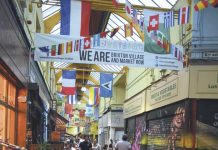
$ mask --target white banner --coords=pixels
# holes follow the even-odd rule
[[[144,43],[142,42],[117,41],[116,40],[100,39],[100,45],[93,47],[92,43],[90,49],[84,49],[84,45],[89,42],[84,42],[82,38],[75,38],[67,36],[54,35],[36,34],[35,39],[35,47],[36,47],[35,51],[34,56],[35,61],[49,61],[78,63],[89,64],[99,64],[116,65],[127,66],[152,68],[156,68],[174,70],[178,70],[182,69],[182,60],[178,61],[178,59],[174,57],[170,54],[156,54],[144,52]],[[69,46],[68,42],[72,42],[70,46]],[[90,42],[93,43],[93,38]]]

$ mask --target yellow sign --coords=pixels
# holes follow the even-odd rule
[[[214,70],[215,71],[199,71],[198,73],[197,92],[200,93],[206,93],[217,94],[218,92],[218,71]]]
[[[176,79],[174,80],[173,80],[170,82],[166,84],[165,85],[153,90],[152,92],[151,90],[150,97],[151,101],[151,105],[155,104],[159,102],[173,97],[178,95],[178,80]]]

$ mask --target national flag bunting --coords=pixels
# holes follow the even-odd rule
[[[118,0],[112,0],[113,5],[114,5],[117,9],[119,5]]]
[[[125,33],[125,37],[129,37],[133,35],[133,30],[132,23],[128,24],[126,24],[124,25]]]
[[[94,87],[90,87],[89,90],[89,104],[92,105],[94,104]]]
[[[76,77],[76,71],[72,70],[74,71],[68,70],[63,70],[62,73],[62,94],[69,95],[74,95],[75,93],[75,89],[76,89],[75,85]]]
[[[70,41],[66,43],[66,53],[72,53],[72,49],[73,45],[72,41]]]
[[[90,49],[91,47],[91,38],[89,37],[85,38],[84,39],[84,49]]]
[[[189,14],[190,8],[188,7],[184,7],[179,9],[178,18],[178,25],[183,24],[187,24],[189,21]]]
[[[111,38],[119,31],[120,27],[114,29],[112,29],[110,37]]]
[[[165,12],[164,15],[164,28],[174,27],[172,26],[174,26],[174,12],[172,11],[168,11],[170,12]]]
[[[106,38],[106,35],[111,31],[104,31],[106,32],[101,32],[100,35],[101,38]]]
[[[47,54],[48,57],[49,53],[49,46],[45,46],[43,47],[39,47],[39,50],[42,52]]]
[[[80,40],[75,40],[74,49],[74,51],[79,51],[80,49]]]
[[[216,8],[217,6],[218,8],[218,0],[208,0],[208,1],[212,6]]]
[[[56,45],[52,45],[51,48],[51,56],[56,56],[56,55],[57,51],[56,53],[57,48]]]
[[[100,46],[100,33],[98,34],[93,35],[93,47],[98,46]]]
[[[132,20],[134,24],[138,24],[137,11],[137,10],[133,8],[132,17],[133,15]]]
[[[91,11],[91,3],[86,1],[82,1],[64,0],[60,0],[61,6],[60,10],[61,18],[61,26],[60,30],[61,35],[65,35],[82,36],[86,36],[90,34],[89,28]]]
[[[93,106],[88,104],[86,106],[86,110],[85,115],[88,117],[92,117],[94,112],[93,111]]]
[[[196,3],[194,7],[195,11],[203,10],[204,8],[208,7],[208,1],[206,0],[203,0],[199,1],[197,4]]]
[[[73,105],[74,104],[74,100],[75,96],[73,95],[68,95],[68,103]]]
[[[112,84],[113,78],[113,74],[100,73],[100,96],[103,97],[112,97],[112,88],[113,82]]]
[[[132,19],[131,12],[131,7],[132,7],[131,3],[127,0],[125,2],[125,11],[127,16],[131,19]]]
[[[151,16],[149,18],[149,24],[147,28],[148,32],[152,31],[153,30],[158,30],[159,28],[159,14]]]
[[[141,32],[144,32],[144,17],[140,17],[139,22],[138,20]]]
[[[72,114],[72,108],[73,110],[72,104],[65,103],[65,114]]]
[[[100,101],[99,88],[94,88],[94,105],[98,106],[97,105],[101,102]]]
[[[62,43],[58,45],[58,55],[60,55],[64,54],[64,44]]]

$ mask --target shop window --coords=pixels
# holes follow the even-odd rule
[[[16,87],[14,86],[10,83],[9,82],[8,89],[8,104],[13,107],[15,107],[15,103],[16,93]]]
[[[5,141],[5,107],[0,105],[0,116],[1,114],[0,121],[0,141],[3,140],[1,141]]]
[[[4,141],[5,142],[14,144],[15,142],[15,123],[16,125],[15,118],[15,110],[16,90],[16,86],[13,85],[7,78],[0,74],[0,86],[1,84],[0,93],[0,102],[1,100],[0,107],[0,140]]]
[[[14,139],[15,133],[15,112],[12,110],[8,109],[8,112],[7,117],[8,115],[7,120],[7,129],[8,127],[7,132],[7,141],[10,143],[14,143],[15,141],[15,137]]]
[[[4,78],[0,73],[0,86],[1,84],[0,93],[0,100],[5,102],[6,100],[6,96],[7,86],[6,88],[7,84],[6,85],[7,81],[6,78]]]

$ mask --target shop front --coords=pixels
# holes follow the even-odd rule
[[[1,113],[0,122],[0,139],[1,141],[5,141],[11,143],[15,143],[16,134],[15,129],[16,126],[17,128],[17,103],[17,94],[18,90],[17,89],[17,85],[15,84],[0,72],[0,86],[1,84],[0,93],[0,115]]]
[[[146,99],[146,91],[144,90],[131,98],[124,103],[124,110],[125,128],[125,132],[128,136],[128,139],[132,145],[132,149],[136,150],[137,149],[142,149],[145,147],[146,141],[145,133],[146,123],[146,115],[145,111]]]
[[[1,84],[0,93],[0,115],[1,113],[0,122],[0,141],[6,144],[13,144],[23,146],[25,146],[25,138],[26,140],[25,134],[23,134],[18,138],[19,133],[23,131],[24,133],[26,132],[25,128],[26,124],[26,96],[27,92],[20,82],[4,62],[0,59],[0,86]],[[23,129],[21,129],[19,123],[23,125]],[[25,115],[24,119],[22,116],[25,114]]]
[[[217,66],[191,66],[191,67],[175,74],[173,73],[158,81],[126,101],[124,102],[125,131],[128,135],[133,150],[140,150],[145,149],[149,150],[158,149],[178,150],[187,149],[197,149],[202,150],[217,149],[218,146],[216,140],[218,137],[218,116],[217,118],[218,110],[218,73]]]

